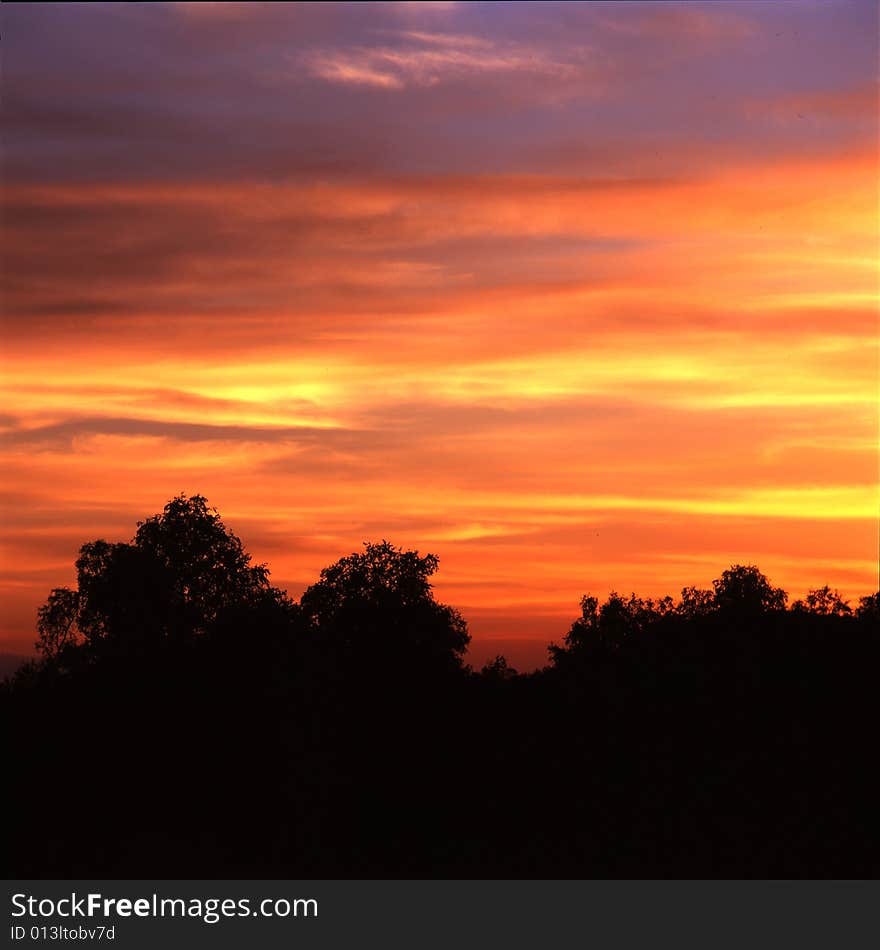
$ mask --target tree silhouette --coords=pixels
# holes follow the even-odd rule
[[[684,587],[678,604],[669,595],[658,599],[638,597],[634,592],[626,598],[613,590],[602,604],[595,596],[585,595],[580,600],[581,615],[574,621],[560,646],[552,643],[548,648],[552,662],[557,665],[574,656],[581,658],[616,651],[634,638],[640,637],[661,621],[671,621],[675,618],[691,622],[713,617],[715,621],[749,621],[764,615],[784,610],[788,595],[784,590],[772,586],[766,576],[755,566],[733,565],[714,581],[712,590]],[[847,607],[835,593],[826,588],[811,592],[807,599],[813,612],[846,615]]]
[[[81,640],[78,624],[79,608],[79,594],[68,588],[56,588],[51,591],[46,604],[39,608],[37,623],[38,639],[35,646],[42,655],[49,658],[57,658]]]
[[[79,610],[77,624],[87,644],[94,649],[111,646],[117,650],[149,648],[179,632],[173,624],[174,607],[172,589],[172,579],[162,563],[134,544],[114,543],[99,540],[83,545],[76,563]]]
[[[859,605],[856,611],[856,616],[862,619],[877,623],[880,623],[880,590],[870,595],[864,596],[859,598]]]
[[[169,501],[162,513],[140,523],[133,544],[163,567],[170,584],[175,613],[172,621],[186,633],[205,633],[225,610],[233,607],[256,606],[268,596],[273,599],[276,594],[269,583],[269,571],[265,564],[253,565],[239,538],[225,527],[216,509],[209,506],[201,494],[188,497],[181,495]]]
[[[787,600],[787,593],[780,588],[773,587],[766,576],[754,565],[735,565],[723,572],[721,578],[713,581],[714,597],[714,604],[717,609],[743,616],[754,616],[770,611],[784,610]]]
[[[680,601],[676,610],[683,616],[691,619],[709,614],[715,608],[714,594],[712,590],[701,589],[693,586],[682,588]]]
[[[497,682],[503,682],[515,679],[518,675],[517,670],[509,665],[506,659],[503,655],[496,655],[492,660],[485,663],[478,674],[486,680]]]
[[[826,616],[848,616],[852,615],[852,609],[837,589],[832,590],[827,584],[821,588],[813,589],[809,591],[805,599],[795,601],[792,606],[793,610]]]
[[[438,559],[434,554],[420,556],[417,551],[399,549],[384,539],[381,543],[365,543],[363,552],[354,552],[321,571],[320,580],[303,593],[300,602],[303,618],[321,645],[357,663],[365,663],[372,667],[379,665],[406,666],[418,670],[458,669],[470,639],[466,623],[456,609],[435,601],[429,578],[437,571]]]
[[[270,585],[266,565],[253,565],[239,538],[229,531],[204,497],[179,495],[170,501],[161,513],[139,523],[132,543],[110,543],[101,539],[83,545],[76,563],[77,591],[61,588],[54,590],[38,614],[39,649],[46,657],[57,657],[65,648],[80,639],[91,649],[143,650],[165,643],[184,642],[212,632],[234,614],[240,621],[243,612],[260,610],[264,614],[275,607],[282,612],[290,606],[285,594]]]
[[[551,656],[558,661],[565,652],[604,651],[613,651],[620,648],[629,638],[642,634],[653,624],[665,617],[669,617],[678,609],[672,598],[668,596],[655,600],[651,598],[642,598],[633,593],[627,598],[612,590],[605,602],[600,605],[597,598],[586,595],[580,600],[581,616],[575,620],[564,639],[564,647],[550,646]]]

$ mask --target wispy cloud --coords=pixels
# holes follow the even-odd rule
[[[357,46],[309,51],[301,55],[300,59],[314,76],[332,82],[400,89],[410,85],[429,86],[448,81],[485,74],[522,72],[568,79],[579,76],[586,68],[588,56],[584,49],[579,50],[580,62],[571,57],[578,55],[569,50],[569,60],[560,60],[544,48],[516,42],[497,42],[475,36],[414,31],[401,31],[396,34],[397,43],[393,45]]]

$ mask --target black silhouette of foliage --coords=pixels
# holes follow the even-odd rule
[[[512,680],[518,676],[517,670],[510,666],[503,655],[496,655],[493,659],[485,664],[480,671],[480,675],[487,680],[498,681],[502,682]]]
[[[877,877],[880,873],[880,780],[871,755],[880,708],[875,680],[880,659],[880,592],[861,597],[854,611],[837,590],[819,587],[787,608],[787,595],[754,566],[732,565],[707,589],[684,587],[679,599],[586,595],[561,645],[551,646],[547,668],[520,675],[500,655],[476,673],[463,666],[469,635],[462,615],[433,597],[437,558],[381,541],[329,565],[296,604],[274,587],[203,497],[180,495],[142,524],[129,544],[97,540],[83,546],[77,561],[77,587],[53,589],[37,617],[39,658],[0,686],[0,741],[13,768],[4,776],[12,822],[0,850],[9,877],[235,877]],[[57,819],[59,798],[71,820]]]
[[[788,597],[784,590],[772,586],[767,578],[755,565],[736,565],[723,572],[721,578],[713,581],[714,595],[714,604],[717,609],[741,615],[758,615],[770,611],[784,610]]]
[[[691,619],[707,615],[715,609],[714,592],[711,590],[701,589],[691,586],[682,589],[680,602],[677,606],[678,613]]]
[[[430,577],[437,571],[438,559],[432,553],[422,556],[416,551],[399,549],[384,539],[381,543],[365,543],[363,552],[354,552],[321,571],[320,580],[303,593],[300,603],[303,618],[322,644],[357,663],[405,665],[425,669],[459,668],[470,639],[466,623],[457,610],[434,600]]]
[[[826,584],[821,588],[810,590],[805,599],[795,601],[792,606],[793,610],[826,616],[848,616],[852,614],[852,609],[849,605],[848,601],[843,598],[838,590],[833,590]]]
[[[880,591],[873,594],[861,597],[859,600],[859,606],[856,611],[856,615],[862,619],[880,622]]]
[[[83,545],[76,563],[79,607],[78,624],[87,644],[96,649],[104,644],[145,647],[171,635],[173,614],[172,577],[160,562],[133,544],[113,543],[100,540]]]
[[[38,651],[47,658],[56,659],[82,640],[78,625],[79,611],[79,592],[64,588],[56,588],[51,591],[46,604],[39,608],[37,623],[38,639],[35,645]]]
[[[787,594],[782,589],[773,587],[769,580],[756,566],[734,565],[713,582],[712,590],[685,587],[678,602],[667,596],[656,600],[640,598],[633,593],[626,598],[613,591],[601,605],[596,597],[587,594],[580,600],[581,616],[575,620],[560,646],[552,644],[548,647],[553,664],[565,663],[572,656],[583,658],[589,655],[595,656],[619,649],[630,639],[643,635],[659,623],[678,617],[692,622],[714,618],[720,622],[744,623],[785,609]],[[845,606],[827,590],[812,591],[806,600],[814,613],[845,615]],[[801,609],[799,601],[795,608]]]
[[[268,569],[265,564],[253,565],[239,538],[226,529],[216,509],[210,507],[203,496],[197,495],[188,498],[182,495],[169,502],[162,513],[139,523],[133,545],[162,568],[169,584],[175,612],[171,622],[185,632],[205,633],[225,609],[245,605],[257,605],[269,595],[275,595],[270,586]]]
[[[266,565],[253,565],[239,538],[229,531],[203,496],[178,496],[168,502],[162,513],[139,523],[132,543],[110,543],[101,539],[83,545],[76,563],[77,590],[55,589],[38,615],[39,651],[51,658],[79,639],[94,650],[109,647],[126,650],[142,650],[172,641],[187,641],[210,632],[228,614],[272,606],[282,611],[290,605],[285,594],[270,585]]]
[[[616,592],[612,592],[600,607],[597,597],[586,595],[580,600],[581,615],[572,625],[564,640],[564,647],[549,646],[551,657],[555,662],[561,661],[567,652],[599,652],[612,651],[620,647],[628,637],[642,633],[658,620],[673,614],[678,609],[672,598],[667,596],[656,600],[642,598],[633,593],[626,598]]]

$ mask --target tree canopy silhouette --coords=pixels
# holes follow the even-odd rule
[[[243,612],[263,610],[287,611],[291,605],[284,593],[270,584],[266,565],[253,565],[239,538],[226,528],[217,512],[202,495],[180,495],[170,500],[161,513],[139,523],[131,543],[110,543],[101,539],[83,545],[76,563],[77,589],[55,588],[39,612],[37,649],[45,656],[60,656],[80,642],[95,650],[112,646],[129,650],[149,648],[165,642],[183,642],[211,633],[231,615],[240,619]]]
[[[827,584],[820,588],[810,590],[805,599],[795,601],[792,606],[794,610],[826,616],[851,616],[853,611],[847,600],[843,598],[838,590],[831,589]]]
[[[784,610],[787,600],[787,593],[780,588],[773,587],[766,576],[754,565],[734,565],[713,582],[714,594],[714,605],[717,609],[741,615],[754,616],[771,611]]]
[[[644,633],[659,622],[676,618],[694,621],[712,618],[718,622],[744,624],[785,609],[788,594],[783,590],[775,587],[757,567],[750,565],[734,565],[713,582],[712,590],[685,587],[678,602],[669,596],[657,599],[638,597],[634,592],[627,598],[613,591],[602,605],[595,596],[586,595],[580,600],[581,616],[574,621],[560,646],[554,644],[549,647],[551,661],[557,665],[572,656],[595,655],[618,649],[633,637]],[[800,608],[807,612],[844,614],[839,597],[836,601],[827,589],[810,592],[806,602],[798,602]]]
[[[459,669],[470,638],[466,623],[457,610],[435,600],[430,579],[438,568],[438,558],[432,554],[421,556],[417,551],[400,549],[384,539],[381,543],[365,543],[363,552],[354,552],[321,571],[320,579],[303,593],[300,604],[304,620],[320,643],[354,662],[395,666],[408,665],[416,669]]]

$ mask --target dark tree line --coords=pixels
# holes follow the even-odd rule
[[[38,658],[5,683],[0,693],[13,826],[7,837],[7,877],[459,876],[466,877],[863,877],[880,871],[875,757],[880,616],[876,592],[852,606],[826,586],[793,603],[754,566],[732,566],[707,590],[686,587],[679,598],[583,597],[580,614],[541,672],[518,675],[501,656],[477,673],[465,665],[468,625],[455,609],[435,601],[431,585],[438,559],[381,542],[337,561],[296,602],[274,586],[202,496],[180,496],[139,526],[131,543],[90,542],[79,552],[76,587],[53,589],[38,616]]]
[[[430,578],[439,565],[436,557],[398,549],[387,541],[365,545],[365,551],[343,558],[321,572],[320,580],[306,590],[298,604],[270,583],[267,565],[254,565],[242,545],[203,496],[178,496],[170,501],[162,513],[141,522],[131,543],[88,542],[76,562],[77,588],[55,588],[38,614],[36,648],[44,660],[28,672],[94,663],[114,654],[126,657],[143,656],[187,645],[218,643],[231,638],[240,649],[277,647],[281,637],[290,649],[308,644],[334,654],[337,662],[362,666],[380,662],[410,669],[432,667],[459,670],[469,639],[466,623],[457,611],[433,600]]]

